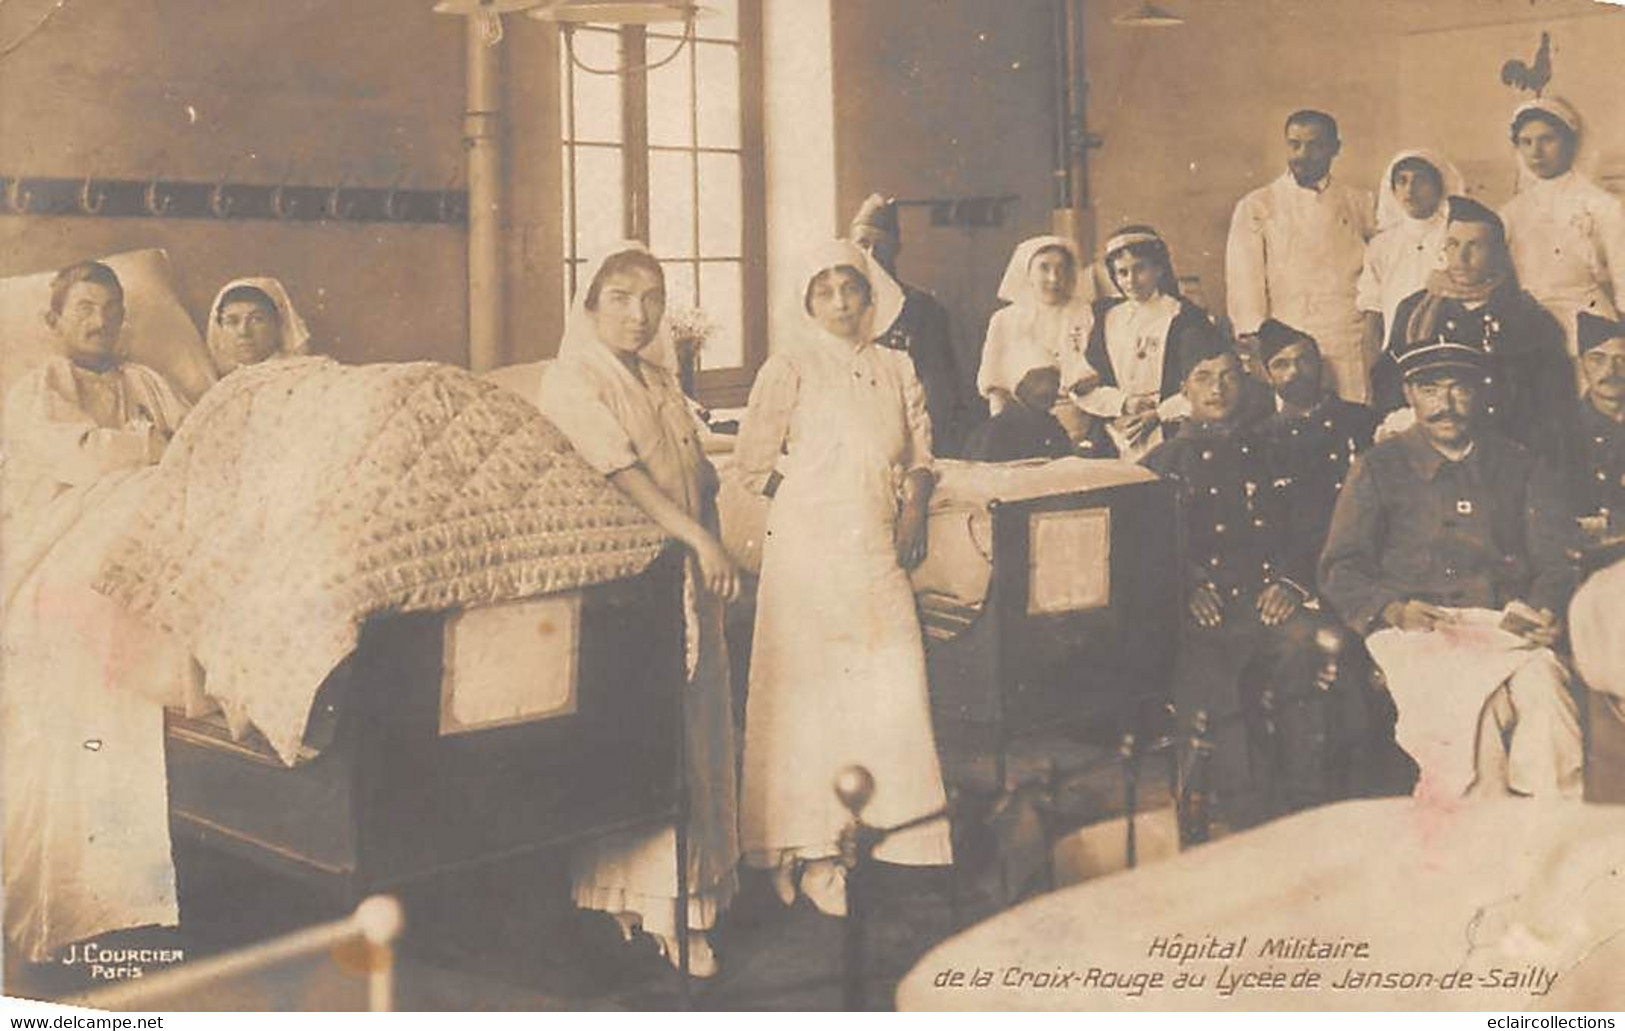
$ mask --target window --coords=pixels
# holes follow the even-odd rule
[[[760,90],[760,0],[708,0],[694,26],[694,38],[684,44],[681,26],[582,26],[569,30],[577,61],[593,69],[633,69],[621,75],[592,74],[571,62],[568,46],[560,46],[565,296],[573,296],[585,262],[622,238],[645,239],[666,270],[669,311],[699,308],[716,328],[699,356],[698,395],[713,406],[742,404],[765,349]]]

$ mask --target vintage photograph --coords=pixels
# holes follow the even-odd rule
[[[1625,1007],[1625,4],[1581,0],[0,0],[0,772],[5,997],[114,1011],[1478,1011],[1538,1015]]]

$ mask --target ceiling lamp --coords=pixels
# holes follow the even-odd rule
[[[541,20],[572,24],[591,23],[625,25],[648,25],[691,22],[701,8],[691,0],[556,0],[551,4],[531,10],[530,16]]]
[[[598,75],[624,75],[649,72],[672,62],[694,38],[694,20],[711,12],[691,0],[555,0],[550,4],[530,10],[529,17],[557,24],[561,30],[566,51],[573,65],[582,71]],[[666,55],[641,66],[596,67],[583,62],[576,54],[573,38],[576,27],[585,24],[636,25],[647,26],[681,23],[684,31]]]
[[[547,0],[439,0],[432,9],[438,13],[469,16],[475,19],[483,39],[487,45],[494,46],[502,41],[503,35],[501,15],[532,9]]]
[[[1185,19],[1150,2],[1141,4],[1137,9],[1119,14],[1112,19],[1113,24],[1121,27],[1138,28],[1152,28],[1175,27],[1185,24]]]

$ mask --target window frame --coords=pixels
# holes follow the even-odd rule
[[[676,59],[687,63],[691,106],[688,139],[682,144],[649,144],[648,74],[642,70],[652,52],[657,61],[682,39],[681,33],[640,26],[566,28],[565,32],[590,32],[617,36],[620,66],[638,69],[621,75],[621,130],[619,143],[578,140],[575,128],[575,81],[583,73],[565,58],[560,64],[561,121],[558,130],[564,161],[560,209],[564,215],[562,287],[568,296],[575,290],[583,257],[578,251],[578,198],[575,190],[578,148],[600,147],[617,149],[621,154],[623,235],[627,238],[650,241],[650,154],[656,151],[690,156],[693,253],[677,255],[657,254],[664,264],[684,264],[693,269],[696,293],[704,307],[700,268],[707,263],[737,263],[740,272],[742,365],[720,369],[700,369],[695,379],[696,400],[711,408],[741,407],[767,351],[766,208],[763,100],[762,0],[738,0],[738,40],[706,37],[703,17],[694,23],[694,33]],[[739,149],[701,145],[697,42],[723,43],[735,47],[738,55]],[[706,256],[701,253],[700,158],[706,153],[738,154],[740,166],[741,242],[737,257]]]

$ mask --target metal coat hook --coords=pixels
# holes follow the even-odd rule
[[[454,172],[442,190],[438,203],[438,210],[441,222],[455,221],[456,200],[458,196],[455,190],[458,175]]]
[[[8,209],[16,214],[25,214],[29,213],[32,201],[32,192],[25,187],[21,179],[17,178],[10,181],[6,191],[6,201]]]
[[[220,179],[211,191],[209,197],[209,209],[217,217],[223,218],[230,217],[236,205],[236,199],[228,190],[230,175],[236,163],[234,158]]]
[[[145,209],[148,214],[154,216],[162,216],[169,211],[173,203],[173,197],[161,189],[161,182],[157,180],[151,180],[144,191],[143,200]]]
[[[406,211],[405,207],[401,202],[401,192],[399,188],[403,175],[397,175],[388,188],[385,195],[383,207],[386,217],[393,221],[399,221],[405,218]]]
[[[354,213],[356,206],[353,202],[346,202],[342,195],[349,180],[349,173],[347,169],[340,177],[336,185],[329,191],[325,202],[324,209],[328,217],[337,220],[345,220],[350,218]]]
[[[78,207],[81,212],[88,215],[95,215],[100,213],[106,205],[107,197],[107,192],[105,188],[95,186],[93,178],[87,176],[80,189],[78,199]]]

